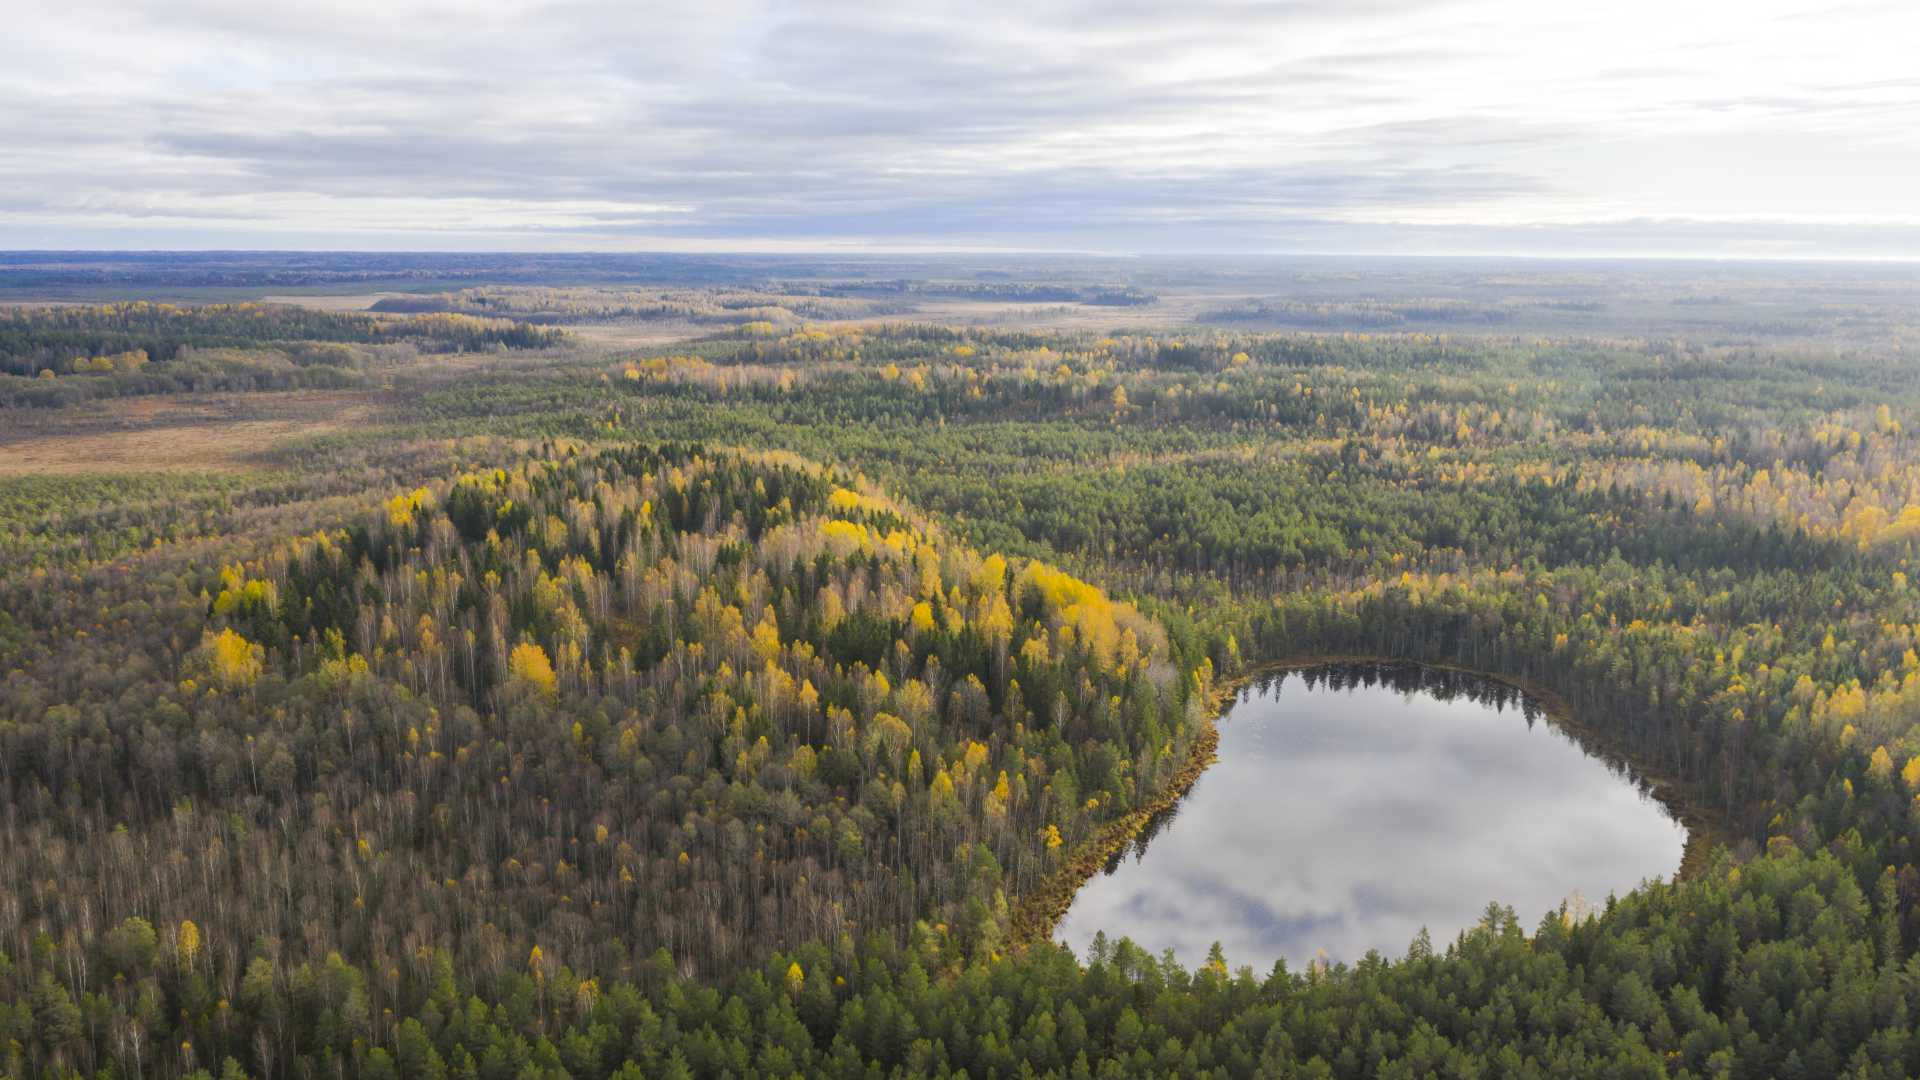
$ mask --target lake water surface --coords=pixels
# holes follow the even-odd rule
[[[1263,974],[1280,957],[1297,971],[1316,958],[1353,962],[1372,949],[1397,958],[1424,926],[1437,950],[1480,920],[1490,900],[1513,906],[1527,932],[1575,892],[1599,908],[1610,893],[1625,893],[1650,876],[1670,877],[1680,864],[1686,831],[1629,773],[1590,754],[1519,691],[1490,679],[1405,664],[1343,664],[1275,675],[1245,690],[1220,724],[1219,756],[1172,812],[1157,820],[1121,858],[1083,887],[1055,933],[1084,959],[1097,930],[1159,953],[1170,946],[1189,968],[1202,962],[1218,940],[1231,967],[1249,964]]]

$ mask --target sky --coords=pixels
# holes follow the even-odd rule
[[[980,251],[1603,255],[1920,258],[1920,4],[1909,0],[1609,0],[1325,0],[1019,3],[570,0],[520,3],[396,0],[65,0],[11,5],[0,33],[0,248],[277,248],[409,250]]]

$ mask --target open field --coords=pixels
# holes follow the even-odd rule
[[[350,312],[367,310],[380,300],[402,294],[390,292],[350,293],[335,294],[315,292],[290,294],[267,294],[260,297],[259,302],[271,304],[282,304],[333,312]]]
[[[380,395],[373,392],[295,392],[220,399],[192,396],[118,400],[57,417],[27,417],[0,433],[0,475],[61,475],[161,471],[245,470],[293,441],[351,430],[372,421],[380,412]]]

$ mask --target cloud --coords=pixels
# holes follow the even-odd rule
[[[1852,252],[1874,229],[1920,225],[1906,189],[1920,159],[1920,92],[1904,52],[1920,21],[1906,6],[1851,5],[1816,20],[1794,18],[1817,6],[1780,0],[1683,6],[1639,0],[1582,12],[1509,0],[1298,0],[1201,3],[847,4],[728,0],[702,6],[566,0],[540,4],[348,0],[328,5],[188,0],[159,9],[127,0],[81,0],[14,14],[0,50],[0,243],[112,243],[117,229],[203,247],[233,237],[343,238],[341,245],[576,246],[853,244],[1099,250],[1421,250],[1433,243],[1611,250],[1620,243],[1711,243],[1726,251]]]
[[[1577,887],[1594,900],[1635,887],[1643,877],[1670,874],[1681,859],[1685,831],[1637,788],[1553,726],[1461,698],[1448,702],[1383,686],[1307,690],[1290,675],[1278,687],[1243,697],[1222,725],[1222,753],[1182,802],[1179,815],[1150,839],[1143,854],[1079,890],[1056,935],[1084,953],[1095,931],[1128,936],[1153,953],[1171,946],[1185,963],[1197,965],[1217,938],[1231,963],[1265,968],[1280,956],[1297,970],[1324,948],[1333,960],[1357,961],[1370,947],[1397,956],[1424,925],[1442,942],[1476,923],[1490,899],[1512,904],[1528,927]]]

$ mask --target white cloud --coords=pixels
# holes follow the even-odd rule
[[[583,0],[522,4],[351,0],[323,5],[196,0],[166,5],[79,0],[12,13],[0,50],[0,242],[111,244],[116,229],[171,230],[182,245],[218,244],[236,231],[362,244],[556,247],[858,244],[1130,250],[1681,250],[1884,254],[1920,223],[1908,193],[1920,168],[1920,87],[1907,54],[1920,35],[1920,9],[1908,4],[1622,2],[1578,8],[1516,0],[1291,0],[1202,4],[791,4],[744,0],[698,6]]]

